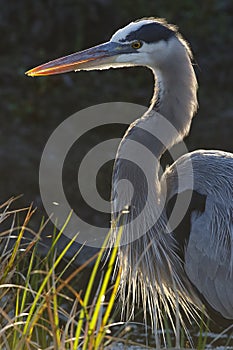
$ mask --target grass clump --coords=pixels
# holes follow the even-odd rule
[[[117,251],[113,249],[95,297],[91,299],[91,293],[94,287],[95,279],[105,250],[104,246],[100,252],[87,261],[81,266],[75,268],[72,272],[67,274],[67,270],[71,262],[65,265],[65,269],[61,267],[61,262],[70,247],[77,237],[77,234],[58,255],[56,246],[70,217],[59,232],[54,237],[49,250],[45,257],[41,257],[38,253],[38,246],[41,232],[46,228],[42,224],[38,233],[32,232],[29,228],[30,219],[34,212],[31,207],[20,210],[10,210],[13,199],[1,205],[0,223],[11,222],[10,228],[0,234],[0,349],[20,350],[29,349],[99,349],[104,348],[106,340],[106,334],[120,277],[119,272],[115,283],[110,292],[108,301],[105,305],[105,296],[109,287]],[[81,274],[92,260],[96,260],[84,295],[73,286],[74,278]],[[16,225],[18,213],[24,216],[23,225]],[[28,231],[32,238],[26,238]]]

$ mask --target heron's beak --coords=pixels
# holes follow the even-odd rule
[[[54,60],[36,67],[30,70],[25,73],[29,76],[44,76],[56,74],[64,73],[72,71],[85,70],[102,69],[106,69],[112,67],[117,67],[116,59],[120,54],[124,53],[128,53],[128,49],[127,45],[123,45],[115,42],[109,42],[105,43],[86,50],[71,54],[67,56],[60,58]]]

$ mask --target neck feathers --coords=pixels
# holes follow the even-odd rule
[[[146,202],[149,206],[143,213],[152,215],[152,209],[155,210],[155,202],[161,202],[161,197],[159,177],[159,160],[164,151],[180,140],[188,134],[193,116],[197,108],[197,83],[191,60],[191,56],[187,47],[180,39],[174,38],[169,42],[170,50],[174,57],[171,64],[167,64],[170,59],[163,61],[159,69],[151,66],[156,78],[156,86],[152,103],[148,111],[140,118],[131,124],[120,144],[116,158],[113,174],[113,200],[115,212],[119,213],[126,207],[131,206],[131,216],[134,209],[136,217],[142,209],[139,204],[143,207]],[[149,221],[147,216],[143,221]],[[151,197],[151,201],[147,200]]]
[[[198,107],[197,96],[197,82],[191,59],[192,58],[191,53],[186,43],[181,39],[177,39],[175,36],[169,43],[170,48],[168,58],[163,61],[159,68],[157,67],[151,67],[152,70],[155,76],[156,81],[154,94],[150,108],[150,110],[154,110],[164,117],[175,127],[179,134],[181,139],[188,134],[191,124],[192,119]],[[172,138],[170,146],[180,140]]]

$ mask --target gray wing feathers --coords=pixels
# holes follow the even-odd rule
[[[233,203],[224,202],[222,201],[217,202],[210,194],[207,198],[205,212],[199,216],[193,214],[191,222],[191,229],[189,241],[185,255],[185,270],[190,280],[213,308],[219,312],[226,318],[233,319],[233,227],[232,223],[233,219]]]
[[[221,151],[198,150],[182,156],[167,170],[164,177],[167,181],[170,198],[175,194],[189,189],[193,189],[202,195],[206,195],[205,209],[203,213],[193,211],[191,215],[191,225],[189,238],[185,253],[185,258],[184,266],[186,273],[193,284],[205,298],[209,304],[226,318],[233,319],[233,154]],[[193,187],[190,187],[190,173],[193,177]]]

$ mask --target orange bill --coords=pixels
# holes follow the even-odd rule
[[[86,50],[71,54],[67,56],[53,60],[29,70],[25,74],[29,76],[44,76],[64,73],[72,71],[85,70],[101,69],[105,69],[118,66],[117,62],[117,58],[120,54],[124,53],[128,53],[128,46],[113,42],[109,42],[105,43]]]

